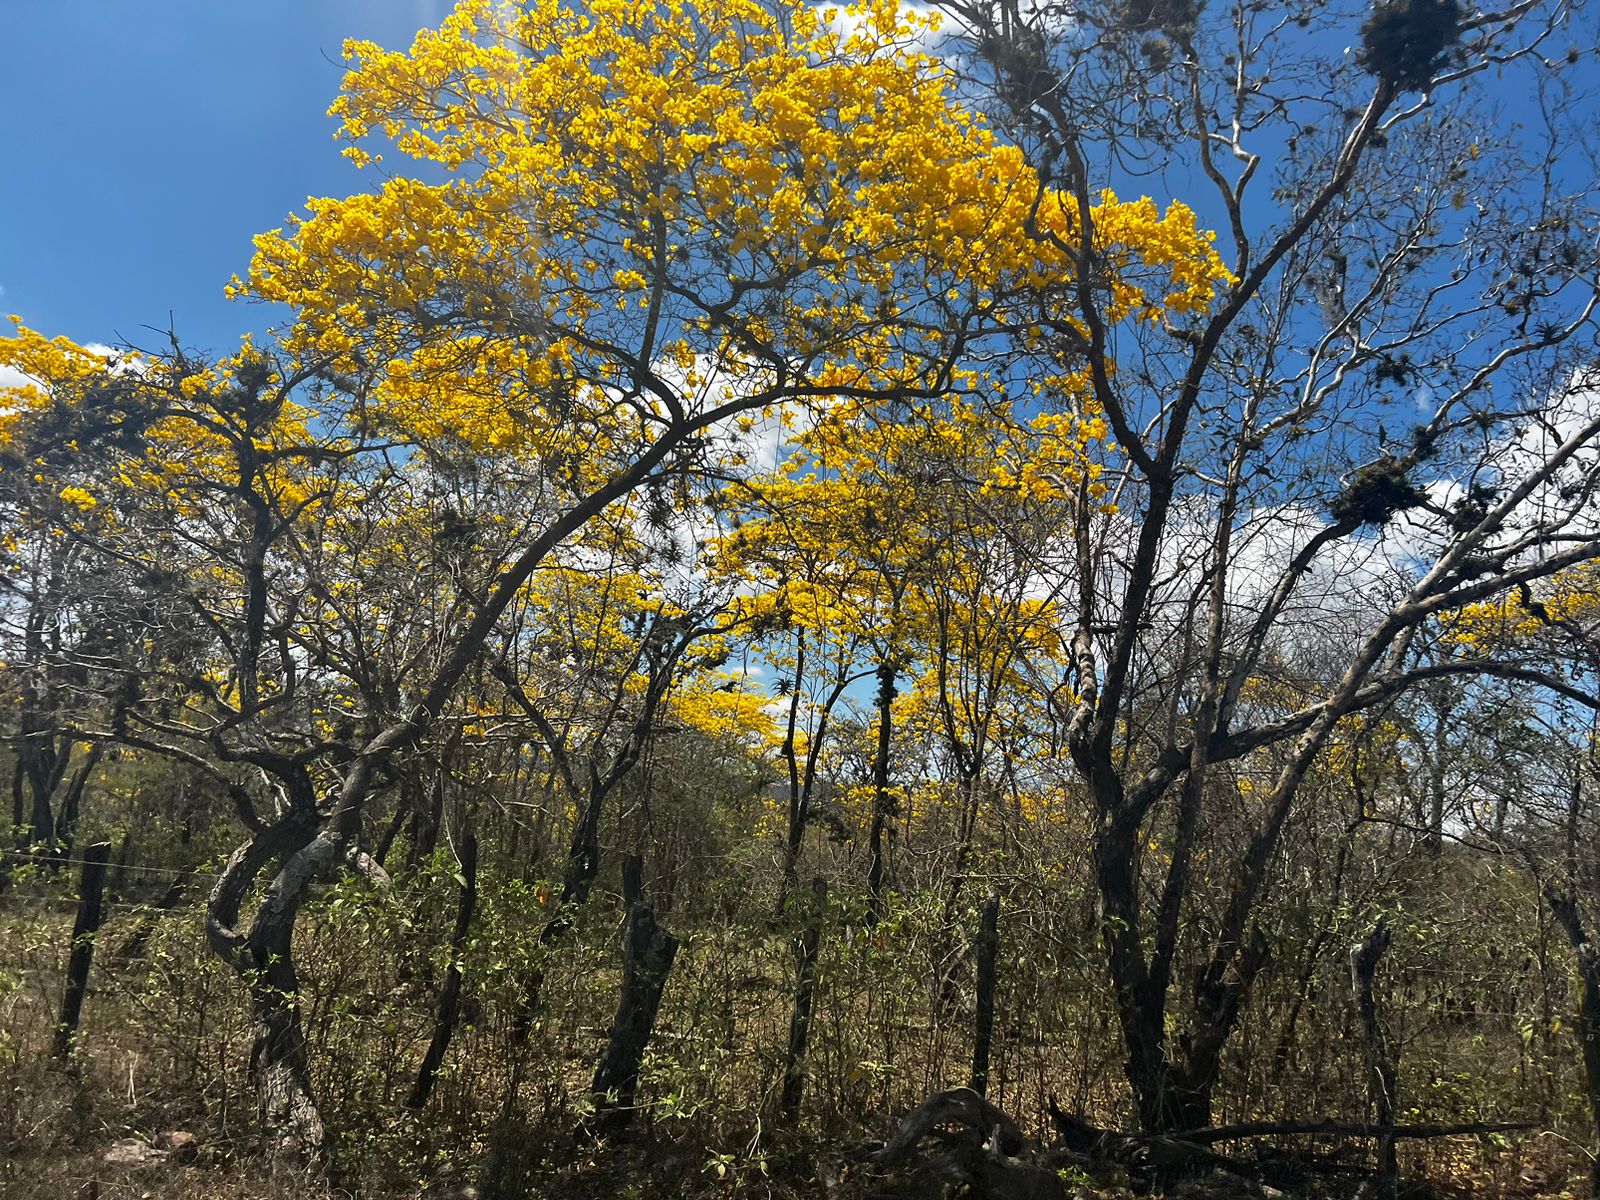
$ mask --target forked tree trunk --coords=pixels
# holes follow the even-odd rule
[[[256,821],[254,837],[236,849],[220,875],[207,903],[207,937],[213,949],[238,972],[249,993],[253,1019],[253,1038],[248,1071],[255,1088],[262,1131],[277,1153],[311,1156],[320,1154],[324,1138],[324,1125],[312,1096],[308,1060],[298,1002],[298,979],[293,956],[293,931],[304,888],[325,858],[331,866],[338,839],[324,836],[317,855],[310,855],[320,819],[307,779],[298,802],[269,826]],[[281,865],[247,931],[240,928],[240,909],[262,871],[275,860]]]
[[[98,742],[93,744],[68,781],[55,821],[53,857],[60,861],[68,859],[71,855],[79,822],[82,798],[86,790],[89,777],[103,754],[104,744]]]
[[[1202,967],[1193,978],[1188,1034],[1182,1043],[1182,1057],[1176,1056],[1168,1030],[1168,994],[1152,980],[1139,933],[1138,859],[1133,847],[1137,832],[1110,820],[1097,836],[1095,851],[1102,941],[1111,977],[1119,1023],[1128,1055],[1125,1072],[1133,1091],[1142,1130],[1149,1134],[1167,1134],[1210,1126],[1212,1095],[1219,1073],[1222,1052],[1250,988],[1269,955],[1269,947],[1259,928],[1252,929],[1249,940],[1227,959],[1233,968],[1221,975]]]
[[[19,721],[20,740],[18,744],[17,755],[22,778],[26,781],[29,798],[28,832],[23,844],[33,846],[37,852],[48,854],[54,850],[56,829],[53,807],[53,798],[64,777],[75,747],[69,740],[59,749],[44,717],[25,708]]]

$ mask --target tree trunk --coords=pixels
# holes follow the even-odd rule
[[[69,780],[55,819],[54,857],[63,860],[70,858],[80,817],[81,803],[89,777],[103,754],[104,744],[98,742],[93,744]]]
[[[1398,1103],[1398,1074],[1395,1056],[1380,1021],[1374,990],[1376,968],[1391,943],[1392,935],[1385,918],[1380,917],[1373,929],[1351,952],[1351,975],[1366,1044],[1369,1095],[1377,1125],[1384,1127],[1393,1127]],[[1378,1170],[1377,1195],[1390,1200],[1398,1194],[1398,1164],[1393,1133],[1386,1133],[1378,1141]]]
[[[315,1155],[321,1152],[326,1131],[311,1092],[309,1063],[298,1001],[298,977],[291,950],[295,910],[258,917],[249,940],[255,965],[249,980],[255,1023],[249,1070],[256,1087],[260,1117],[277,1153]]]
[[[135,854],[135,841],[132,831],[125,831],[119,843],[113,863],[109,883],[109,891],[114,898],[119,900],[128,892],[128,876]]]
[[[31,799],[28,840],[39,852],[49,854],[54,850],[56,830],[53,809],[53,796],[64,774],[72,753],[72,742],[67,742],[64,749],[58,751],[52,738],[43,727],[30,730],[30,723],[25,715],[23,723],[24,739],[17,754],[22,761]]]
[[[884,917],[884,837],[887,825],[895,810],[894,798],[890,790],[890,757],[892,741],[892,706],[896,693],[895,685],[896,673],[894,659],[887,654],[877,673],[878,687],[876,699],[877,715],[877,734],[872,768],[874,796],[872,817],[869,835],[869,860],[867,876],[868,906],[868,923],[874,925]]]
[[[65,993],[53,1045],[53,1057],[64,1062],[69,1056],[75,1042],[92,961],[94,941],[103,917],[102,897],[111,843],[100,842],[86,848],[80,884],[79,905],[74,927]]]
[[[1574,896],[1557,894],[1548,884],[1544,889],[1545,898],[1556,921],[1561,927],[1576,956],[1580,979],[1578,1014],[1578,1032],[1582,1050],[1592,1127],[1592,1149],[1596,1154],[1591,1158],[1590,1177],[1591,1196],[1600,1200],[1600,956],[1584,927]]]
[[[992,892],[982,905],[980,929],[977,941],[976,1013],[971,1088],[980,1096],[986,1095],[989,1076],[989,1067],[995,1006],[996,972],[998,949],[998,919],[1000,904],[998,895]]]
[[[443,820],[443,811],[445,795],[445,770],[441,767],[436,773],[429,790],[426,808],[418,807],[414,829],[412,851],[414,865],[432,856],[436,849]]]
[[[218,879],[207,904],[207,937],[214,950],[237,971],[248,990],[255,1023],[248,1070],[257,1093],[258,1117],[276,1152],[314,1156],[321,1152],[325,1130],[311,1093],[308,1062],[298,1003],[298,980],[292,952],[293,929],[305,887],[318,870],[332,865],[342,840],[338,833],[317,828],[322,822],[308,778],[290,791],[294,798],[288,811],[268,826],[256,822],[254,836],[235,850]],[[246,933],[239,928],[241,908],[261,872],[276,859],[280,865]]]
[[[384,866],[398,833],[409,815],[405,801],[396,804],[396,810],[373,851],[373,858],[379,866]]]
[[[678,939],[657,925],[650,905],[644,901],[642,891],[642,860],[632,855],[624,863],[624,895],[629,904],[628,928],[624,945],[624,970],[619,1003],[606,1049],[596,1069],[591,1088],[594,1107],[602,1125],[612,1128],[624,1127],[632,1121],[642,1060],[651,1035],[664,987],[678,948]]]
[[[600,869],[599,829],[607,791],[597,782],[592,785],[569,846],[560,900],[562,907],[581,906],[586,903]]]
[[[1164,995],[1152,991],[1140,936],[1137,869],[1133,837],[1112,817],[1103,817],[1094,842],[1100,933],[1112,984],[1119,1025],[1129,1056],[1124,1069],[1134,1095],[1141,1128],[1148,1133],[1167,1132],[1183,1126],[1187,1119],[1171,1094],[1174,1067],[1168,1056]]]
[[[435,1029],[407,1103],[408,1108],[420,1109],[426,1105],[455,1029],[463,977],[460,962],[476,903],[477,883],[478,843],[474,834],[468,832],[461,842],[460,858],[463,882],[456,921],[450,940],[451,958],[441,992]]]
[[[804,1088],[804,1063],[809,1036],[822,928],[826,905],[827,887],[825,880],[819,876],[813,879],[811,903],[805,915],[804,924],[795,942],[796,986],[779,1111],[792,1126],[798,1115]]]

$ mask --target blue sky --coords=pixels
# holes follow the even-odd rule
[[[249,263],[252,235],[280,224],[311,195],[347,194],[363,186],[356,170],[341,158],[326,110],[338,90],[342,39],[362,36],[392,47],[408,45],[417,28],[438,24],[449,0],[142,0],[11,0],[0,28],[0,313],[18,313],[33,328],[83,341],[154,343],[170,317],[185,344],[226,353],[241,332],[268,324],[269,312],[225,300],[222,287]]]
[[[341,157],[326,111],[341,81],[340,45],[347,36],[406,46],[418,28],[438,24],[452,0],[112,0],[9,0],[0,30],[0,313],[18,313],[35,329],[84,341],[154,343],[170,319],[187,345],[226,353],[244,330],[260,330],[273,318],[269,310],[226,301],[222,287],[249,263],[253,234],[278,226],[311,195],[344,195],[373,185]],[[1530,100],[1514,84],[1500,94],[1510,117],[1519,116]]]

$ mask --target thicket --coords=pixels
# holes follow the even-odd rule
[[[882,1138],[933,1092],[968,1082],[973,1044],[979,903],[991,891],[1000,897],[998,979],[988,1097],[1048,1140],[1051,1102],[1107,1128],[1132,1127],[1114,1009],[1100,961],[1085,831],[1066,821],[998,811],[986,824],[961,882],[934,867],[870,923],[860,843],[813,833],[807,860],[830,881],[801,1108],[792,1121],[779,1112],[796,976],[793,916],[773,917],[779,847],[750,838],[748,823],[773,801],[748,778],[707,776],[704,756],[685,746],[662,766],[650,802],[664,828],[644,888],[680,945],[646,1057],[630,1135],[578,1134],[596,1118],[590,1083],[618,1001],[624,918],[616,860],[560,945],[541,948],[536,937],[559,892],[560,841],[528,844],[517,857],[485,853],[471,933],[455,959],[448,946],[461,888],[455,846],[471,827],[485,847],[506,845],[509,821],[531,815],[495,804],[493,791],[450,790],[439,846],[424,856],[400,834],[389,852],[390,887],[351,877],[319,888],[297,935],[303,1020],[335,1183],[356,1195],[388,1196],[473,1183],[483,1195],[586,1195],[616,1186],[640,1195],[807,1194],[849,1144]],[[1430,843],[1402,811],[1359,814],[1347,781],[1325,780],[1315,809],[1290,837],[1268,927],[1280,954],[1258,982],[1218,1087],[1216,1123],[1315,1116],[1367,1120],[1368,1069],[1351,982],[1349,951],[1384,914],[1396,937],[1379,970],[1377,996],[1400,1067],[1400,1122],[1532,1121],[1531,1130],[1412,1144],[1401,1155],[1405,1173],[1476,1194],[1555,1194],[1581,1174],[1586,1116],[1571,956],[1526,867],[1508,856]],[[78,868],[17,864],[3,906],[6,1187],[18,1195],[68,1195],[98,1173],[107,1140],[195,1131],[207,1174],[221,1180],[260,1174],[265,1137],[249,1072],[253,1017],[228,968],[207,952],[195,907],[156,908],[170,878],[191,877],[196,897],[214,882],[227,813],[199,811],[194,854],[138,854],[111,868],[110,915],[98,939],[94,980],[70,1070],[50,1065],[49,1050],[61,999]],[[81,839],[159,845],[145,821],[120,819],[124,803],[185,784],[111,759]],[[463,971],[460,1025],[427,1108],[405,1107],[435,1023],[439,989],[451,960]],[[946,860],[951,832],[932,801],[895,839],[892,878],[921,859]],[[1319,1139],[1316,1148],[1355,1170],[1370,1162],[1371,1139]],[[518,998],[531,970],[543,975],[540,1006],[525,1037]],[[119,953],[136,929],[149,931],[140,952]],[[1331,1193],[1342,1176],[1309,1174]],[[160,1187],[167,1165],[137,1178]]]

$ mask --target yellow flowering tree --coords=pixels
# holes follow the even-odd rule
[[[468,452],[510,455],[540,501],[485,560],[487,585],[404,713],[357,747],[314,838],[279,863],[267,907],[290,922],[308,881],[353,845],[376,772],[436,720],[522,588],[557,546],[642,488],[655,495],[719,460],[718,437],[741,412],[935,398],[975,385],[965,361],[1018,318],[1035,289],[1068,282],[1075,223],[1013,149],[952,100],[941,68],[914,49],[924,25],[885,1],[862,7],[846,33],[809,8],[773,9],[732,0],[696,5],[607,0],[580,10],[551,1],[517,7],[469,0],[404,53],[359,43],[346,47],[353,66],[334,110],[357,163],[386,161],[372,192],[310,203],[307,215],[263,237],[239,293],[292,307],[285,351],[342,383],[356,427],[412,445],[415,456]],[[1106,200],[1106,254],[1128,260],[1116,280],[1093,280],[1131,321],[1162,307],[1202,302],[1220,268],[1186,211]],[[306,1099],[294,1098],[290,1132],[309,1144],[321,1136]],[[397,170],[397,155],[426,169],[428,182]]]
[[[0,344],[0,363],[23,379],[0,394],[8,584],[28,598],[30,629],[14,658],[24,774],[32,794],[33,841],[69,834],[87,774],[107,744],[184,763],[236,812],[250,836],[230,861],[208,911],[210,944],[245,977],[256,1003],[262,1103],[275,1122],[315,1121],[315,1110],[302,1105],[309,1074],[293,1011],[292,921],[269,904],[241,918],[261,871],[304,848],[319,828],[323,800],[358,747],[409,710],[408,696],[437,669],[446,635],[486,586],[504,544],[507,510],[526,520],[543,502],[521,474],[440,447],[396,461],[395,447],[352,418],[352,395],[323,378],[324,360],[292,364],[252,346],[211,365],[181,351],[110,356],[22,328]],[[378,876],[364,840],[353,837],[344,854],[352,867]],[[397,756],[388,769],[409,797],[419,762]],[[459,713],[442,740],[440,759],[461,741]]]
[[[585,6],[468,0],[404,52],[351,42],[350,70],[333,110],[353,161],[374,168],[369,192],[322,200],[263,237],[235,295],[288,307],[278,346],[207,367],[176,353],[151,357],[136,384],[153,422],[178,421],[127,456],[128,486],[159,493],[186,571],[203,585],[204,662],[188,673],[204,702],[179,734],[220,722],[211,744],[264,769],[294,795],[275,821],[245,815],[252,836],[231,857],[208,913],[213,944],[248,978],[261,1032],[253,1059],[266,1121],[287,1143],[314,1149],[323,1141],[298,1019],[292,931],[309,882],[341,861],[360,862],[363,818],[374,791],[455,707],[488,647],[512,641],[521,598],[553,554],[602,516],[616,526],[692,497],[697,477],[729,470],[727,438],[740,415],[776,412],[1014,401],[1024,381],[976,365],[1032,341],[1047,378],[1082,371],[1081,353],[1041,342],[1033,323],[1041,295],[1081,287],[1102,295],[1111,321],[1135,325],[1204,307],[1225,271],[1187,209],[1096,197],[1094,242],[1105,266],[1081,276],[1076,251],[1090,223],[954,96],[944,68],[916,48],[929,23],[877,0],[838,23],[808,7],[604,0]],[[131,506],[107,504],[91,481],[46,477],[64,520],[102,520]],[[66,389],[82,370],[109,396],[117,375],[60,346],[57,361],[23,368]],[[409,562],[428,563],[382,604],[365,594]],[[292,748],[279,744],[267,714],[294,714]],[[7,355],[46,354],[44,342],[26,337]],[[492,512],[477,514],[455,500],[482,492]],[[250,896],[261,897],[247,927],[239,916]],[[197,758],[172,739],[149,744]]]

